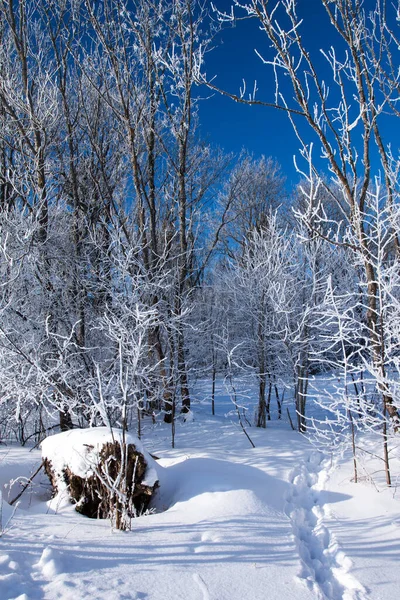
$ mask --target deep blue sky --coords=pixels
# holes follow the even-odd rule
[[[263,154],[277,159],[287,177],[288,188],[300,178],[296,173],[293,164],[293,154],[298,155],[299,143],[295,136],[287,116],[282,111],[260,106],[247,106],[236,103],[229,98],[214,94],[211,99],[200,103],[200,122],[202,136],[228,151],[240,152],[243,147],[258,157]],[[261,31],[255,18],[237,22],[235,27],[228,26],[217,36],[215,49],[207,55],[206,68],[208,78],[215,76],[215,84],[221,88],[233,93],[238,93],[243,79],[247,82],[248,90],[252,90],[255,78],[258,85],[258,99],[269,101],[273,100],[274,82],[271,68],[263,64],[255,52],[255,47],[261,54],[268,52],[268,42],[266,34]],[[326,68],[326,61],[319,52],[320,48],[328,49],[333,44],[340,50],[340,42],[329,23],[325,10],[321,4],[321,0],[299,0],[298,11],[303,18],[302,35],[306,45],[312,53],[320,73]],[[230,0],[214,0],[214,5],[220,9],[229,10]],[[368,4],[374,4],[374,0],[368,0]]]
[[[272,108],[239,104],[228,98],[215,94],[210,99],[201,103],[200,112],[201,132],[211,142],[222,147],[227,151],[239,152],[244,147],[257,157],[263,154],[277,159],[288,178],[288,184],[296,182],[298,178],[293,166],[293,154],[297,153],[299,145],[286,114]],[[258,88],[257,99],[272,101],[274,88],[271,68],[263,64],[255,52],[256,48],[261,54],[269,48],[266,34],[259,29],[258,23],[254,18],[237,22],[234,27],[225,26],[222,32],[217,36],[215,49],[207,56],[206,69],[208,77],[215,76],[214,83],[221,88],[237,94],[244,78],[249,91],[253,90],[254,79]],[[310,34],[310,42],[313,48],[317,50],[319,40],[323,46],[321,23],[326,23],[326,15],[320,0],[300,0],[306,34]],[[214,0],[213,4],[219,9],[226,9],[229,13],[230,0]],[[242,11],[235,10],[238,15],[244,15]]]

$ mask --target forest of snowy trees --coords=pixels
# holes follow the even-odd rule
[[[322,0],[337,46],[323,49],[325,69],[319,69],[302,36],[301,1],[236,0],[233,11],[200,0],[0,0],[0,437],[39,441],[51,430],[113,424],[139,431],[144,416],[173,424],[179,414],[189,413],[195,379],[251,375],[256,378],[260,397],[254,425],[265,428],[270,415],[270,401],[278,402],[280,416],[288,407],[295,427],[306,432],[308,383],[317,374],[333,371],[341,376],[337,394],[320,399],[342,427],[378,427],[384,438],[399,430],[400,314],[400,218],[397,145],[400,34],[396,10],[382,1]],[[298,186],[288,191],[284,175],[275,159],[225,153],[200,139],[197,108],[211,90],[247,104],[262,104],[287,113],[299,140]],[[238,90],[220,90],[204,66],[207,53],[211,56],[216,31],[240,17],[251,17],[265,35],[264,71],[270,81],[268,98]]]

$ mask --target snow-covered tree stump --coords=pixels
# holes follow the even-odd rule
[[[71,430],[46,438],[42,443],[42,453],[45,470],[51,482],[54,495],[66,493],[78,512],[92,518],[111,518],[117,529],[128,529],[131,518],[143,513],[148,507],[154,491],[159,486],[155,461],[143,447],[140,441],[129,433],[122,434],[122,430],[111,430],[104,428]]]

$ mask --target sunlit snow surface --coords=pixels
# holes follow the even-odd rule
[[[253,450],[230,412],[232,407],[220,381],[215,416],[210,416],[209,382],[200,382],[197,387],[192,421],[177,424],[176,449],[171,449],[169,425],[145,423],[142,441],[145,448],[160,457],[157,468],[160,486],[155,505],[158,513],[134,519],[131,532],[113,532],[108,522],[86,519],[59,498],[49,501],[44,477],[38,476],[32,489],[24,492],[15,515],[4,500],[2,520],[4,531],[0,541],[0,599],[39,600],[44,599],[99,600],[103,599],[172,600],[298,600],[315,598],[333,600],[392,600],[398,597],[400,586],[400,493],[395,486],[389,491],[384,486],[378,460],[365,453],[360,474],[362,481],[356,485],[352,481],[352,467],[348,457],[333,460],[315,450],[304,437],[291,430],[287,420],[269,422],[266,430],[248,429],[256,446]],[[0,446],[0,482],[5,500],[13,498],[21,487],[17,481],[10,489],[10,479],[29,475],[40,462],[40,450]],[[399,473],[398,451],[393,444],[393,471]],[[364,449],[376,453],[375,442],[364,441]],[[246,392],[251,398],[256,391],[254,387]]]

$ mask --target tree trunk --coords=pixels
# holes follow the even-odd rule
[[[72,429],[73,429],[73,424],[72,419],[70,414],[65,406],[63,406],[63,409],[59,411],[59,416],[60,430],[62,431],[66,431]]]
[[[257,423],[257,427],[266,428],[266,401],[265,397],[266,389],[266,380],[265,373],[259,373],[259,399],[258,408]]]
[[[184,350],[184,338],[181,323],[178,326],[177,352],[178,368],[180,385],[182,404],[182,413],[189,413],[191,404],[190,398],[188,382],[185,357]]]

